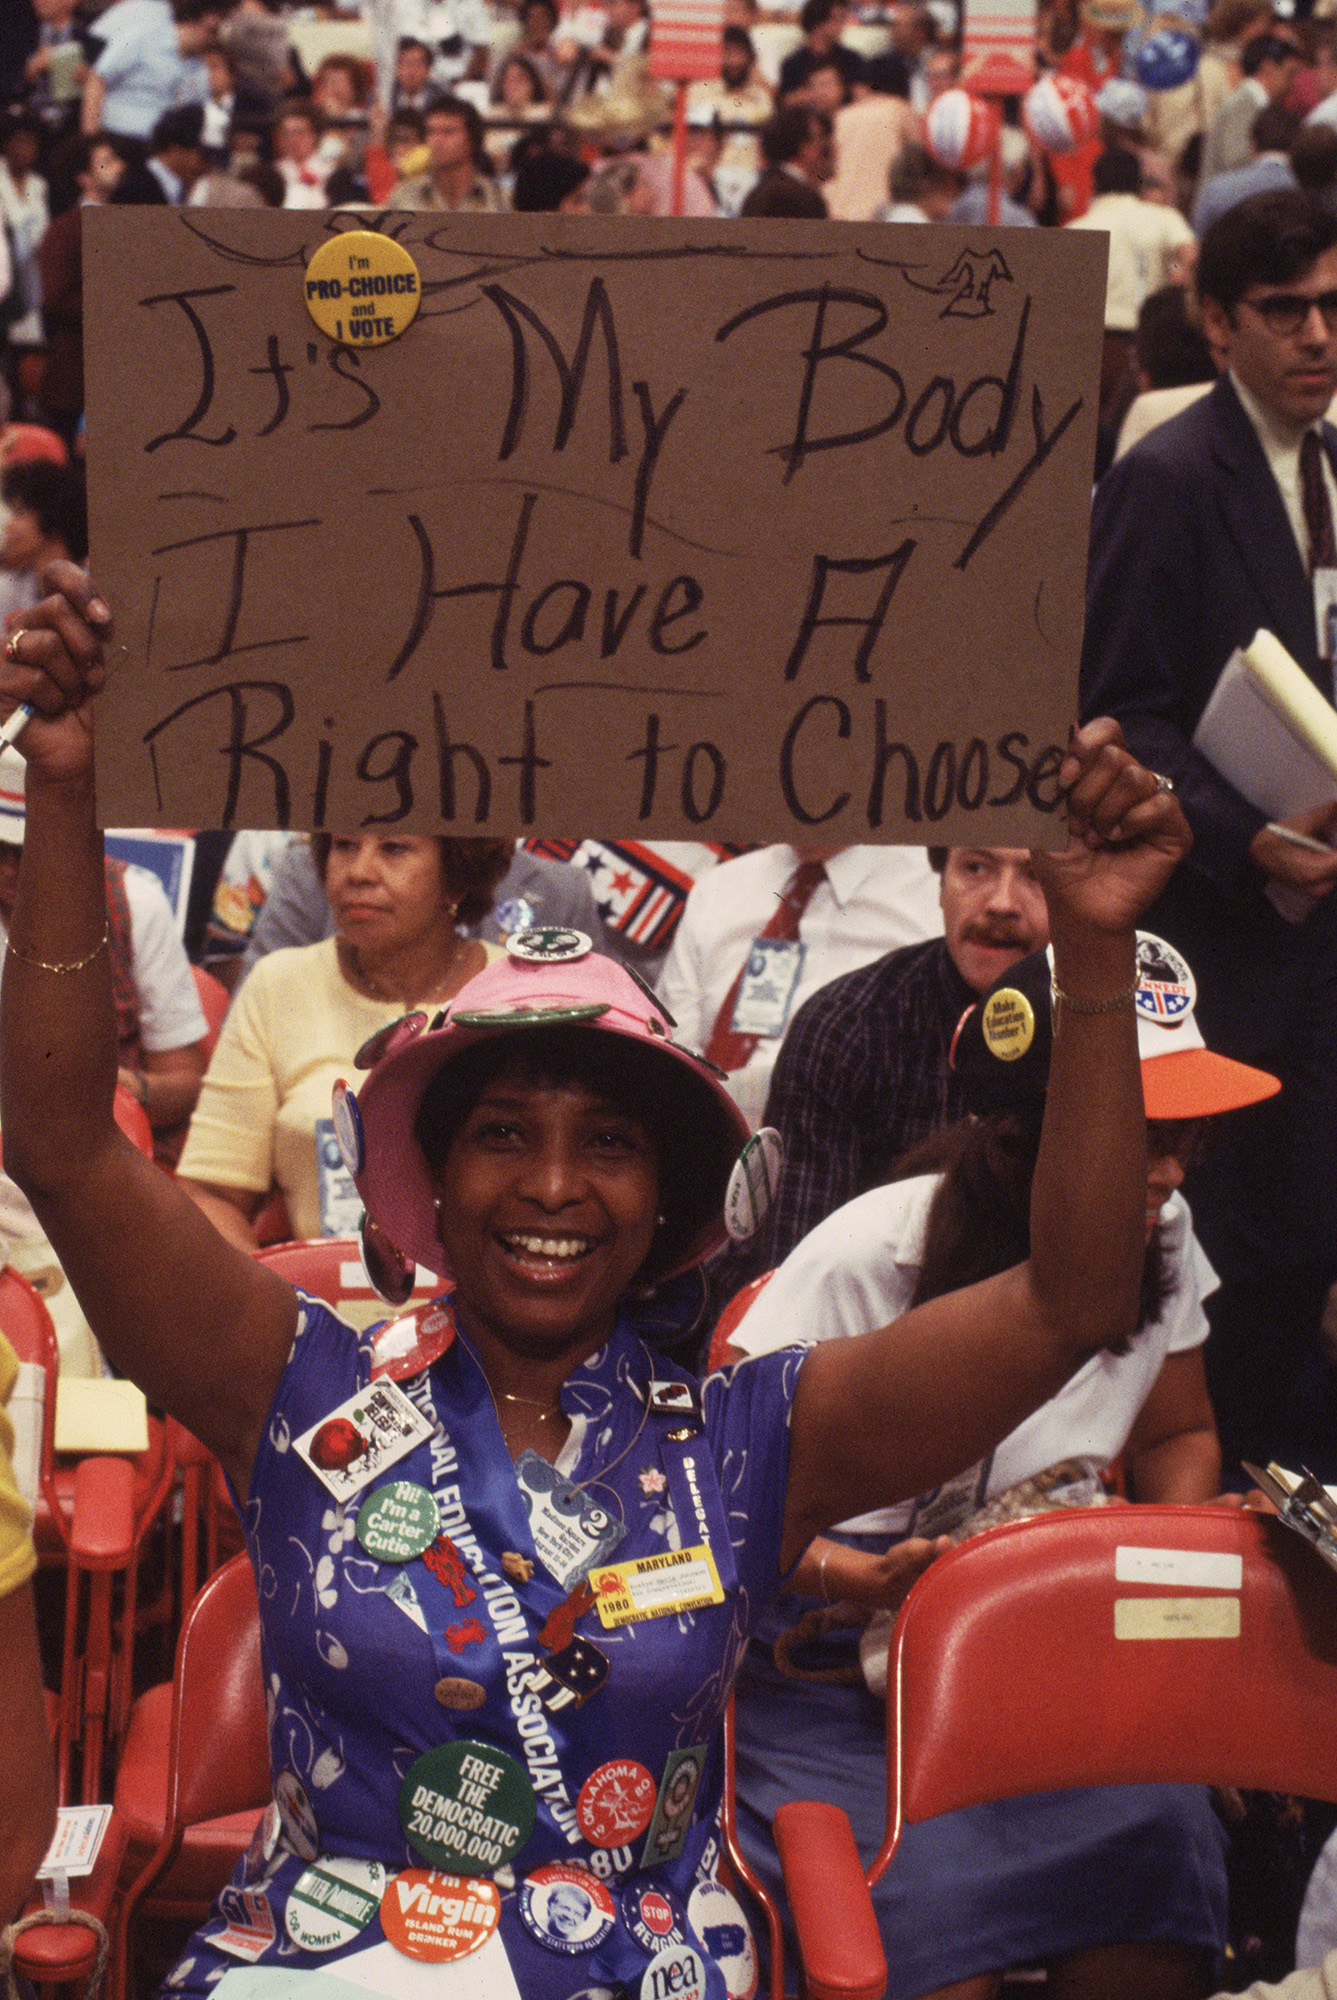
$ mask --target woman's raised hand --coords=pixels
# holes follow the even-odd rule
[[[1118,723],[1102,717],[1074,732],[1060,771],[1060,782],[1067,794],[1068,847],[1060,852],[1034,852],[1033,863],[1048,900],[1052,926],[1061,926],[1064,919],[1110,933],[1127,932],[1164,887],[1175,867],[1191,847],[1192,836],[1174,795],[1125,749]]]
[[[24,702],[35,712],[21,734],[20,748],[34,773],[57,780],[79,776],[92,768],[91,702],[106,681],[105,644],[111,633],[111,614],[86,571],[72,562],[58,560],[43,570],[42,582],[49,594],[14,620],[0,659],[0,711],[7,715]]]

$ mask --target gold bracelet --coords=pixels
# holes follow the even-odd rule
[[[79,960],[68,962],[49,962],[23,950],[9,940],[8,949],[19,961],[49,973],[61,975],[78,973],[92,963],[109,945],[109,927],[105,926],[102,937],[92,950]]]
[[[1116,994],[1101,1000],[1079,999],[1069,994],[1059,987],[1057,980],[1051,977],[1051,994],[1054,1005],[1061,1004],[1071,1012],[1081,1015],[1101,1015],[1115,1012],[1124,1005],[1135,1002],[1138,983],[1136,979],[1126,988]]]

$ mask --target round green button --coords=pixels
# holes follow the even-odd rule
[[[423,1754],[412,1764],[401,1785],[398,1805],[400,1821],[410,1845],[434,1866],[479,1874],[500,1866],[524,1845],[533,1830],[537,1811],[533,1791],[520,1765],[512,1758],[486,1744],[466,1740],[443,1744]]]
[[[439,1516],[436,1501],[431,1492],[412,1481],[398,1480],[376,1489],[364,1502],[359,1511],[356,1524],[357,1539],[366,1552],[377,1560],[388,1562],[406,1562],[421,1554],[435,1540],[439,1530]]]

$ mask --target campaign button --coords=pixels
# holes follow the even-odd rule
[[[525,963],[546,963],[567,962],[583,958],[593,950],[593,942],[589,935],[577,929],[562,927],[543,927],[528,929],[515,929],[506,937],[506,951],[511,958]]]
[[[606,1886],[586,1870],[567,1863],[551,1863],[537,1869],[520,1884],[518,1902],[520,1918],[531,1935],[546,1949],[571,1956],[594,1948],[608,1936],[616,1919],[612,1897]]]
[[[350,230],[330,237],[313,252],[303,277],[303,295],[308,313],[322,332],[343,346],[380,346],[402,334],[417,314],[421,296],[418,269],[409,251],[396,240],[371,230]]]
[[[398,1805],[400,1821],[410,1845],[434,1866],[443,1867],[464,1863],[491,1871],[516,1853],[529,1838],[537,1815],[533,1790],[516,1760],[484,1743],[465,1740],[440,1745],[417,1758],[401,1784]]]
[[[759,1971],[756,1947],[744,1912],[731,1891],[718,1881],[706,1880],[698,1883],[691,1893],[688,1904],[689,1921],[709,1956],[719,1967],[724,1976],[730,2000],[754,2000],[759,1984]]]
[[[293,1771],[284,1769],[275,1780],[274,1797],[287,1842],[292,1851],[305,1861],[314,1861],[320,1850],[319,1830],[313,1807],[304,1787]]]
[[[437,1702],[444,1708],[449,1710],[472,1711],[482,1706],[486,1699],[486,1689],[476,1681],[461,1676],[445,1676],[436,1683],[434,1691]]]
[[[621,1903],[624,1923],[627,1929],[646,1954],[653,1957],[671,1945],[680,1945],[686,1943],[686,1920],[681,1903],[673,1891],[659,1884],[642,1879],[629,1882],[622,1892]]]
[[[732,1168],[725,1194],[724,1217],[727,1232],[734,1242],[746,1243],[755,1235],[769,1213],[777,1194],[783,1165],[783,1141],[777,1129],[765,1126],[752,1135]]]
[[[983,1005],[981,1016],[981,1030],[985,1046],[996,1059],[1006,1062],[1017,1060],[1030,1049],[1035,1036],[1035,1015],[1029,999],[1018,989],[1004,987],[994,991]]]
[[[444,1962],[464,1958],[480,1950],[499,1925],[501,1898],[495,1882],[425,1869],[408,1869],[395,1876],[386,1886],[380,1902],[381,1923],[387,1940],[404,1955],[427,1962]]]
[[[274,1919],[267,1896],[263,1892],[229,1887],[219,1897],[219,1914],[224,1920],[223,1928],[207,1939],[214,1947],[230,1955],[253,1963],[265,1954],[275,1941],[277,1933]]]
[[[355,1177],[361,1173],[365,1158],[365,1147],[360,1113],[356,1098],[343,1078],[334,1083],[332,1097],[332,1120],[342,1162],[349,1173]]]
[[[297,1946],[312,1952],[328,1952],[347,1944],[364,1930],[377,1913],[386,1882],[386,1868],[379,1861],[343,1857],[325,1860],[303,1871],[289,1893],[285,1915],[287,1934]]]
[[[640,2000],[706,2000],[708,1989],[706,1967],[701,1955],[686,1944],[669,1946],[654,1958],[640,1980]]]
[[[577,1820],[583,1834],[595,1847],[614,1847],[637,1837],[649,1824],[658,1790],[655,1778],[642,1764],[630,1759],[616,1759],[597,1768],[583,1783],[577,1801]]]
[[[440,1527],[438,1508],[434,1497],[427,1489],[412,1481],[398,1480],[377,1489],[364,1501],[357,1515],[356,1528],[357,1540],[367,1553],[379,1561],[400,1563],[408,1561],[422,1553],[435,1539]]]

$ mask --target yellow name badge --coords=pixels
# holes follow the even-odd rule
[[[600,1621],[607,1630],[649,1618],[689,1611],[725,1600],[711,1550],[702,1545],[602,1567],[592,1572],[590,1580]]]

